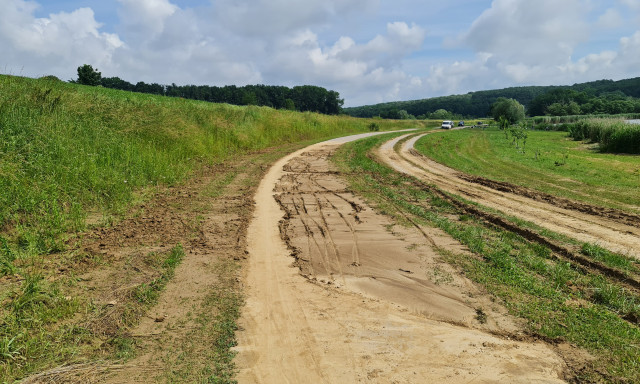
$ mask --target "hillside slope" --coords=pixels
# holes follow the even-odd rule
[[[454,95],[417,100],[393,102],[349,108],[344,108],[344,113],[357,117],[372,117],[391,110],[405,110],[410,114],[418,116],[434,112],[439,109],[444,109],[458,115],[478,117],[487,116],[491,105],[500,97],[516,99],[526,107],[530,105],[531,101],[538,96],[557,89],[569,89],[594,95],[599,96],[605,93],[616,92],[622,92],[627,96],[640,97],[640,77],[618,81],[602,80],[577,84],[570,86],[535,86],[515,87],[493,90],[470,92],[464,95]]]

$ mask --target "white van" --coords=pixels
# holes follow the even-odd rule
[[[453,121],[446,120],[442,122],[441,128],[444,129],[449,129],[453,128]]]

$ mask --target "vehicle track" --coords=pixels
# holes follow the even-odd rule
[[[529,340],[519,332],[511,319],[491,307],[499,307],[450,266],[451,282],[438,285],[429,280],[428,275],[438,263],[438,254],[419,231],[394,227],[387,217],[375,213],[359,198],[351,193],[328,163],[328,158],[341,142],[334,141],[315,145],[286,157],[275,164],[262,181],[255,197],[256,210],[248,231],[249,245],[248,296],[238,335],[239,383],[298,383],[302,382],[345,383],[439,382],[446,383],[471,382],[561,382],[564,363],[546,344]],[[437,245],[459,252],[464,251],[460,245],[439,231],[423,228]],[[478,307],[484,307],[490,316],[486,325],[474,319]],[[511,335],[509,339],[496,335]]]
[[[510,192],[504,188],[492,188],[492,184],[486,185],[468,181],[469,177],[457,171],[429,159],[413,150],[414,145],[423,135],[417,135],[401,143],[397,151],[393,148],[409,134],[386,142],[377,152],[380,159],[396,170],[411,175],[428,184],[433,184],[443,191],[461,196],[472,201],[497,210],[505,214],[529,221],[539,226],[570,237],[582,242],[594,243],[613,251],[640,259],[640,226],[629,224],[629,220],[633,220],[633,215],[617,219],[597,214],[592,214],[564,206]]]

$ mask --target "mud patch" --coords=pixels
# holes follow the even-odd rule
[[[441,260],[440,252],[445,249],[449,252],[470,254],[463,246],[438,229],[423,227],[407,228],[394,224],[388,217],[378,214],[350,191],[329,159],[334,151],[316,150],[302,153],[284,166],[285,174],[275,186],[275,198],[285,213],[285,218],[280,223],[280,232],[295,258],[295,264],[304,276],[317,283],[346,290],[399,305],[413,313],[454,324],[506,333],[514,331],[518,328],[503,316],[504,311],[478,288],[447,263]],[[480,320],[476,313],[480,310],[486,315]]]
[[[422,228],[431,241],[415,228],[400,227],[373,212],[366,203],[349,192],[326,159],[337,145],[324,142],[282,159],[267,173],[256,193],[256,211],[248,231],[249,256],[248,297],[238,337],[238,381],[245,383],[303,382],[343,383],[370,382],[560,382],[566,367],[560,358],[544,343],[518,341],[487,331],[491,327],[496,328],[498,310],[492,307],[478,308],[471,304],[481,302],[484,295],[455,271],[438,260],[437,247],[465,252],[456,242],[429,228]],[[300,275],[300,269],[292,266],[292,250],[305,278]],[[450,305],[451,311],[447,314],[442,307]],[[312,155],[321,149],[326,154]],[[289,250],[281,241],[287,239]]]

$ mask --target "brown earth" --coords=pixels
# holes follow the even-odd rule
[[[395,225],[386,217],[375,212],[361,199],[351,193],[327,158],[344,140],[317,144],[281,159],[268,172],[255,194],[256,210],[248,230],[249,267],[247,277],[247,302],[241,322],[237,360],[240,383],[293,383],[308,382],[343,383],[362,382],[389,383],[444,382],[561,382],[566,365],[550,346],[526,338],[518,332],[518,325],[498,303],[440,259],[441,250],[466,254],[465,248],[441,231],[423,227],[409,229]]]
[[[534,194],[529,190],[518,188],[505,188],[504,185],[484,182],[443,165],[423,156],[413,149],[414,144],[423,135],[417,135],[403,142],[396,152],[394,148],[405,136],[391,140],[379,148],[378,157],[396,170],[413,176],[446,192],[453,193],[469,200],[497,210],[505,214],[531,222],[539,226],[583,242],[594,243],[610,250],[634,257],[640,258],[640,223],[635,215],[628,215],[608,209],[600,209],[564,199],[557,199],[552,202],[548,201],[549,196]]]
[[[136,207],[123,219],[114,224],[96,228],[73,241],[80,243],[71,254],[49,260],[60,264],[47,269],[56,269],[56,279],[62,280],[72,277],[75,282],[66,295],[86,301],[87,312],[80,314],[71,322],[90,331],[93,336],[89,350],[76,361],[27,378],[24,383],[149,383],[161,381],[198,381],[207,376],[206,367],[212,365],[208,352],[216,336],[210,329],[214,328],[219,309],[210,299],[225,291],[241,292],[241,266],[246,256],[246,230],[253,208],[252,196],[263,173],[271,162],[294,149],[290,146],[237,157],[220,165],[206,167],[197,175],[179,186],[157,190],[149,201]],[[182,245],[185,255],[154,306],[146,307],[135,298],[135,290],[144,284],[150,284],[160,276],[159,262],[177,243]],[[133,340],[132,351],[136,357],[123,364],[111,361],[117,340]]]

